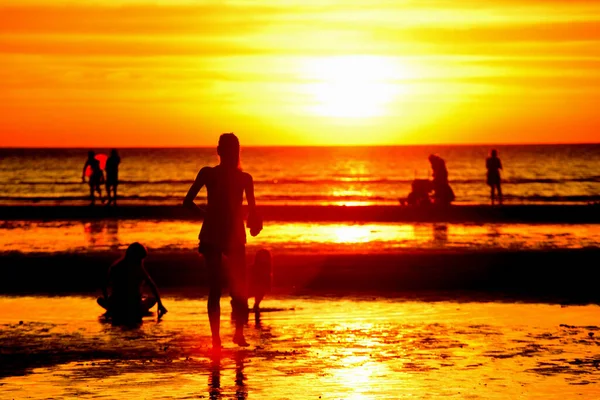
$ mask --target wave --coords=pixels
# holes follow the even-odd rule
[[[341,177],[333,179],[271,179],[255,180],[253,183],[263,185],[302,185],[319,184],[323,185],[330,184],[350,183],[365,184],[408,184],[412,183],[413,179],[398,179],[355,177]],[[600,176],[588,176],[590,177],[568,178],[557,179],[547,178],[520,178],[504,179],[502,184],[532,184],[539,183],[543,184],[582,183],[600,183]],[[194,180],[182,180],[168,179],[166,180],[147,181],[143,180],[122,180],[118,182],[122,185],[191,185]],[[80,181],[16,181],[12,182],[1,182],[0,185],[45,185],[68,186],[78,186],[84,184]],[[470,184],[485,184],[485,178],[480,179],[458,179],[450,180],[451,185]]]
[[[354,195],[344,196],[308,195],[260,195],[260,201],[265,203],[272,202],[315,202],[313,203],[326,202],[367,201],[374,202],[397,202],[398,197],[368,196],[358,196]],[[537,202],[560,203],[593,203],[600,202],[600,195],[567,195],[563,196],[557,195],[548,196],[533,194],[535,195],[514,195],[506,194],[503,198],[517,202]],[[5,195],[0,197],[0,201],[25,202],[57,201],[61,202],[66,201],[89,201],[89,196],[9,196]],[[152,201],[179,203],[183,201],[184,196],[180,195],[130,195],[128,196],[119,196],[119,200],[126,201],[154,202]],[[198,201],[206,201],[206,196],[198,196]],[[471,199],[463,199],[457,198],[458,201]]]

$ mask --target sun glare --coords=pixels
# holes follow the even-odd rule
[[[402,85],[401,80],[409,78],[406,69],[394,63],[390,57],[374,56],[335,56],[337,57],[317,58],[309,60],[303,68],[309,81],[308,88],[309,94],[313,96],[314,101],[311,107],[311,111],[318,115],[333,117],[358,118],[380,116],[385,115],[387,106],[407,88]]]

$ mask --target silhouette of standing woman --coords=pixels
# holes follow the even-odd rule
[[[109,206],[112,202],[116,206],[117,197],[118,175],[118,170],[120,162],[120,158],[116,150],[114,148],[106,162],[105,171],[106,169],[106,189],[108,201]],[[111,194],[111,188],[112,190],[112,197]]]
[[[199,252],[204,256],[208,272],[209,296],[207,305],[212,336],[213,349],[221,350],[220,329],[220,310],[221,284],[223,277],[227,278],[236,330],[232,341],[240,346],[248,346],[243,333],[243,324],[248,318],[248,299],[246,277],[246,261],[245,250],[246,236],[243,218],[242,204],[245,191],[249,209],[248,225],[252,236],[256,236],[262,228],[262,223],[256,213],[253,179],[251,175],[242,171],[240,163],[240,146],[238,138],[232,133],[227,133],[220,136],[217,152],[220,158],[220,164],[214,167],[205,167],[200,170],[184,201],[184,206],[199,210],[194,201],[198,193],[204,185],[207,189],[207,207],[199,237]],[[227,257],[228,263],[225,271],[222,262],[223,254]]]
[[[94,205],[95,201],[95,196],[94,194],[95,190],[98,194],[98,196],[102,201],[101,189],[101,185],[104,180],[104,175],[102,170],[100,166],[100,162],[95,158],[95,153],[92,151],[88,151],[88,158],[85,163],[83,168],[82,177],[82,182],[85,182],[86,169],[89,167],[91,168],[91,172],[88,183],[89,183],[90,193],[91,205]]]
[[[487,183],[490,187],[491,191],[491,202],[494,206],[495,198],[495,189],[498,193],[499,204],[501,205],[503,200],[502,197],[501,183],[501,179],[500,170],[503,170],[501,161],[497,155],[497,150],[492,149],[490,155],[486,160],[487,176]]]

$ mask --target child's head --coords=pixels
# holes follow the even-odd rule
[[[492,149],[490,153],[492,158],[493,156],[494,158],[497,157],[497,151],[496,149]]]
[[[259,250],[258,250],[255,256],[255,265],[266,265],[270,266],[272,261],[270,251],[265,249],[261,249]]]
[[[240,145],[239,140],[235,134],[231,133],[225,133],[220,136],[217,151],[221,161],[221,164],[228,167],[236,168],[240,168]]]
[[[127,249],[125,254],[125,258],[132,261],[142,261],[147,255],[147,249],[143,245],[138,242],[133,242]]]

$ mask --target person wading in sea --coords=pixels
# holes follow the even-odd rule
[[[91,206],[95,204],[95,192],[97,192],[99,199],[103,202],[101,191],[101,185],[104,181],[104,175],[99,162],[96,158],[94,151],[88,151],[88,158],[85,163],[83,168],[82,177],[82,182],[85,182],[86,172],[87,168],[90,167],[91,173],[89,176],[89,182]]]
[[[117,197],[118,175],[118,171],[120,162],[120,158],[116,149],[112,149],[111,153],[106,162],[105,170],[106,172],[106,189],[108,201],[108,206],[112,202],[115,206],[117,203]]]
[[[490,187],[491,191],[491,204],[494,205],[495,201],[495,190],[497,191],[498,195],[499,204],[502,205],[503,197],[502,199],[501,181],[501,177],[500,170],[503,169],[501,161],[497,155],[497,150],[492,149],[490,155],[486,160],[487,178],[487,183]]]

